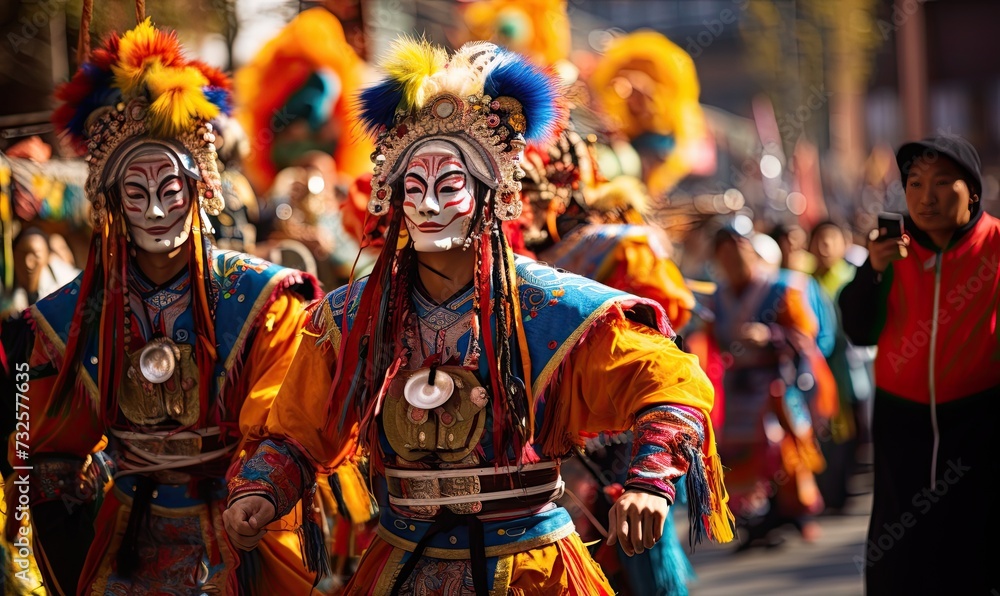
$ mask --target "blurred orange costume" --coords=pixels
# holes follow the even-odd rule
[[[571,24],[567,12],[567,0],[478,0],[465,3],[462,9],[462,16],[469,31],[469,38],[462,41],[487,40],[529,57],[539,65],[550,66],[568,59],[571,47]]]
[[[342,25],[326,8],[317,7],[302,12],[260,50],[253,60],[235,73],[236,113],[249,137],[253,149],[245,163],[246,174],[258,192],[263,194],[270,188],[277,171],[272,155],[276,137],[288,128],[291,118],[283,109],[291,97],[318,71],[335,78],[338,88],[329,121],[322,125],[336,138],[336,148],[333,154],[338,171],[351,180],[371,169],[370,155],[375,146],[359,127],[351,103],[355,94],[364,84],[366,65],[346,40]]]
[[[571,232],[554,246],[538,256],[540,260],[595,280],[620,290],[654,300],[664,307],[672,326],[680,330],[688,323],[695,305],[694,295],[687,287],[681,272],[670,257],[669,239],[663,231],[645,224],[639,213],[644,203],[645,190],[639,180],[621,176],[611,181],[598,184],[594,190],[587,209],[601,218],[614,223],[599,223],[584,225]]]
[[[612,41],[592,72],[589,83],[600,109],[609,117],[613,127],[629,139],[644,158],[644,180],[651,196],[658,200],[694,170],[714,169],[715,158],[710,142],[706,119],[699,101],[700,87],[692,58],[681,48],[659,33],[651,31],[638,31]]]
[[[539,260],[626,292],[656,301],[663,307],[674,329],[682,329],[690,319],[696,301],[671,257],[669,239],[663,231],[646,224],[644,217],[649,201],[646,187],[637,178],[618,176],[609,181],[601,176],[592,144],[576,132],[566,130],[556,143],[547,147],[529,146],[522,163],[524,172],[522,199],[540,229],[530,233],[532,237],[527,248],[536,252]],[[574,216],[580,224],[572,227]]]

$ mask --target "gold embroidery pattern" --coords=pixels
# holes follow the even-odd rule
[[[334,349],[340,349],[341,334],[329,301],[324,298],[322,302],[320,317],[320,321],[322,325],[323,333],[316,338],[315,345],[319,346],[325,342],[329,342]]]
[[[473,468],[481,464],[480,457],[473,452],[484,434],[488,395],[473,373],[459,367],[440,367],[437,374],[449,374],[454,382],[454,391],[448,402],[432,411],[411,406],[402,395],[406,381],[418,371],[401,372],[390,388],[386,401],[383,420],[387,438],[397,454],[397,465],[402,468],[450,469]],[[480,479],[475,476],[459,477],[391,480],[393,488],[406,498],[433,498],[474,495],[482,491]],[[476,514],[483,510],[479,500],[446,506],[456,514]],[[413,514],[424,517],[433,517],[441,510],[439,505],[409,507]]]
[[[439,479],[441,496],[446,497],[472,495],[482,493],[480,478],[476,476],[464,476],[466,477],[444,478]],[[481,513],[483,506],[479,500],[465,503],[450,505],[446,506],[454,513],[464,515]],[[480,464],[479,459],[475,454],[471,454],[456,464],[442,464],[441,469],[476,467]]]

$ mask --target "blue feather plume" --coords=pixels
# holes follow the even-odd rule
[[[403,88],[396,80],[387,79],[362,90],[357,97],[357,106],[359,114],[359,119],[367,134],[373,137],[377,135],[382,126],[389,128],[394,124],[396,110],[403,99]]]
[[[502,49],[493,62],[493,67],[485,78],[484,92],[491,97],[511,97],[521,102],[526,122],[525,141],[530,142],[543,142],[557,131],[562,112],[556,79],[518,54]]]
[[[219,87],[209,86],[203,89],[206,99],[219,108],[222,113],[228,116],[232,111],[232,100],[231,93],[227,90]]]

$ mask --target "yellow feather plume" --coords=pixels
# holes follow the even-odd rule
[[[139,65],[127,64],[116,64],[111,67],[115,77],[115,85],[122,90],[124,97],[131,97],[136,95],[142,91],[142,84],[147,73],[155,64],[162,67],[163,65],[159,58],[154,56],[143,60]]]
[[[149,129],[152,134],[170,136],[192,129],[196,121],[201,120],[207,121],[218,115],[220,110],[206,98],[202,89],[209,82],[200,71],[193,67],[164,67],[159,64],[153,64],[145,80],[152,102],[149,108]]]
[[[444,69],[448,59],[445,50],[434,46],[426,40],[404,37],[395,41],[380,64],[389,77],[399,83],[403,92],[403,107],[408,109],[421,107],[426,99],[425,84],[430,77]]]
[[[148,17],[145,21],[123,35],[119,43],[118,62],[111,67],[115,77],[115,84],[127,98],[138,94],[148,73],[158,64],[165,67],[179,66],[183,60],[182,52],[175,35],[157,30],[152,24]]]

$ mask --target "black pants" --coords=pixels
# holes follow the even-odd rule
[[[43,577],[50,594],[63,594],[70,596],[76,594],[77,587],[89,549],[94,537],[93,511],[85,507],[74,507],[71,512],[62,501],[54,501],[31,507],[32,522],[36,552],[36,559],[42,571]]]
[[[937,406],[940,440],[935,487],[931,487],[932,432],[930,408],[878,391],[875,397],[873,427],[874,467],[874,503],[864,558],[855,561],[865,571],[867,595],[930,594],[992,595],[992,589],[1000,593],[1000,521],[998,483],[1000,476],[1000,438],[996,433],[1000,416],[1000,393],[993,391]]]

